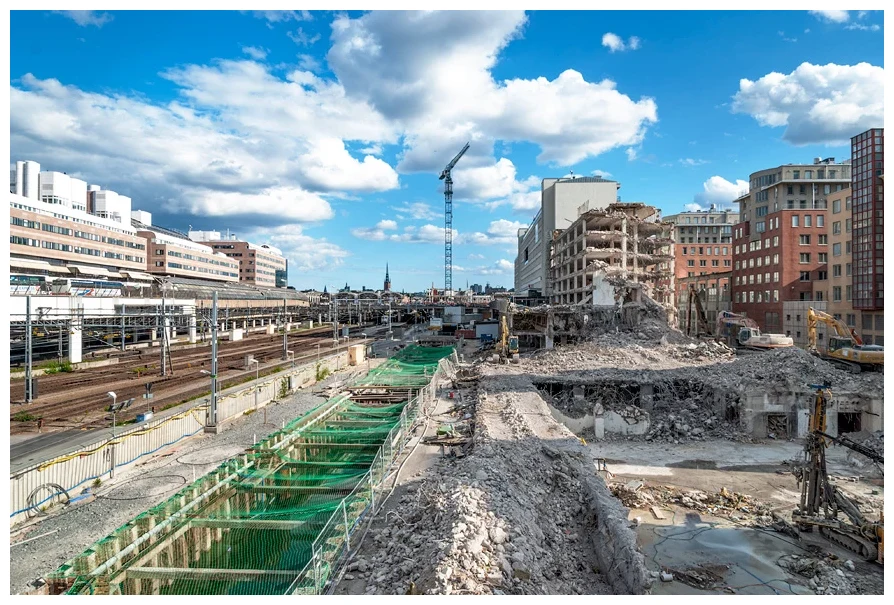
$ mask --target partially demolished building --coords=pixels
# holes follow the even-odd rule
[[[550,301],[552,305],[577,305],[619,309],[628,303],[641,303],[644,295],[665,309],[669,325],[676,325],[673,224],[660,221],[659,209],[642,203],[619,203],[610,204],[605,210],[592,210],[584,212],[566,230],[554,232],[550,257]]]

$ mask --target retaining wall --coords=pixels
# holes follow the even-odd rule
[[[94,442],[73,448],[71,452],[48,460],[12,474],[10,478],[10,524],[14,525],[36,515],[36,509],[61,494],[56,485],[68,491],[71,498],[98,478],[102,480],[114,477],[115,469],[132,463],[193,435],[203,432],[209,400],[205,398],[186,410],[130,428],[119,428],[115,437],[104,434]],[[245,411],[255,407],[255,387],[257,387],[257,408],[278,400],[282,381],[286,379],[288,394],[315,380],[317,361],[263,377],[257,382],[224,390],[218,397],[218,418],[220,424],[241,416]],[[334,371],[347,366],[347,351],[321,358],[320,367]]]

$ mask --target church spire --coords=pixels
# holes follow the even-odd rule
[[[384,291],[389,292],[391,289],[391,283],[388,263],[386,263],[386,272],[384,284]]]

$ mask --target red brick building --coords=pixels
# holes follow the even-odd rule
[[[851,184],[850,163],[835,163],[834,158],[823,159],[817,158],[813,164],[787,165],[757,172],[751,175],[749,193],[739,198],[741,222],[733,228],[732,308],[735,313],[743,313],[756,321],[763,331],[781,333],[783,326],[783,303],[787,301],[812,301],[814,294],[814,282],[828,280],[829,252],[827,217],[828,198]]]

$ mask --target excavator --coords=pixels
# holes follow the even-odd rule
[[[736,336],[736,344],[738,349],[743,350],[762,351],[779,348],[792,347],[794,343],[791,337],[781,334],[762,334],[756,322],[748,317],[728,311],[721,311],[718,315],[715,334],[717,338],[723,336],[727,328],[738,326],[739,330]]]
[[[853,373],[859,373],[864,370],[875,371],[882,371],[884,363],[884,347],[876,345],[865,345],[856,332],[840,320],[824,312],[809,307],[807,315],[808,339],[808,351],[828,361],[843,367]],[[824,323],[835,331],[835,335],[829,335],[828,346],[825,353],[821,353],[817,348],[817,327],[818,321]]]
[[[519,345],[518,336],[510,335],[505,313],[501,316],[500,329],[500,344],[499,353],[502,358],[507,361],[519,352]]]
[[[827,472],[825,451],[827,442],[834,442],[865,455],[878,464],[882,464],[884,455],[844,437],[833,437],[827,433],[827,410],[832,402],[831,384],[827,382],[822,385],[808,385],[816,390],[813,403],[813,411],[809,420],[809,431],[806,437],[803,462],[791,469],[801,487],[800,504],[792,514],[792,520],[802,532],[811,532],[815,526],[821,535],[833,542],[860,555],[866,560],[883,564],[883,552],[884,538],[883,511],[879,512],[879,521],[868,520],[855,503],[830,482]],[[848,520],[839,519],[839,512],[843,512]]]
[[[691,318],[693,304],[695,307],[697,318],[697,325],[696,336],[710,336],[710,332],[708,320],[698,292],[693,284],[690,284],[688,298],[689,306],[687,318],[687,335],[691,335],[692,331],[692,325]]]

